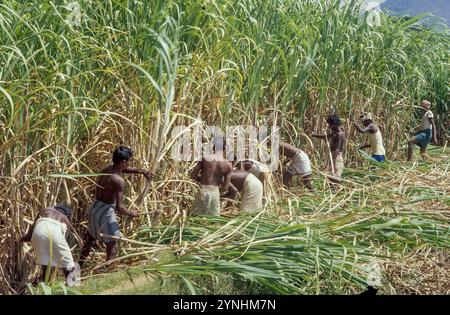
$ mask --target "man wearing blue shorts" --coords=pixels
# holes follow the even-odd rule
[[[408,145],[408,155],[407,160],[411,162],[413,154],[413,149],[414,145],[418,145],[420,148],[420,155],[425,156],[426,151],[427,147],[431,140],[435,143],[437,143],[437,135],[436,126],[434,120],[434,116],[430,109],[431,105],[429,101],[424,100],[421,104],[422,108],[426,111],[422,119],[422,130],[415,136],[409,140]]]

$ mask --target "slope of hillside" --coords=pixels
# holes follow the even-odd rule
[[[388,0],[381,4],[381,7],[383,10],[392,12],[396,14],[403,15],[418,15],[424,13],[431,13],[435,15],[444,19],[447,25],[450,21],[450,6],[449,1],[445,0]]]

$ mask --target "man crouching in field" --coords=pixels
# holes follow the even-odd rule
[[[197,163],[191,172],[190,177],[200,185],[200,190],[195,200],[192,214],[197,215],[220,216],[220,186],[223,193],[228,193],[230,185],[232,168],[232,163],[224,159],[224,147],[225,143],[222,137],[217,137],[213,139],[214,149],[214,154],[204,154],[202,161]]]
[[[312,171],[310,161],[308,155],[304,151],[289,144],[284,142],[280,143],[281,153],[285,156],[284,164],[290,163],[286,170],[284,171],[283,176],[283,184],[288,188],[290,188],[291,180],[294,175],[299,175],[301,179],[302,184],[307,187],[310,191],[314,191],[311,181]]]
[[[231,176],[230,191],[222,197],[235,200],[237,192],[242,192],[241,204],[240,205],[239,210],[245,212],[259,212],[263,206],[262,202],[263,194],[263,185],[261,181],[254,175],[249,172],[240,170],[233,170]]]
[[[80,261],[80,267],[84,263],[92,247],[95,240],[102,241],[106,246],[107,261],[113,259],[117,253],[116,244],[116,240],[112,238],[108,238],[108,236],[120,237],[120,232],[115,213],[115,209],[120,214],[128,215],[133,218],[138,216],[138,212],[128,210],[123,203],[123,198],[125,182],[120,173],[135,174],[143,174],[147,180],[151,180],[154,176],[150,171],[139,169],[129,168],[128,164],[133,155],[132,151],[129,147],[120,146],[114,151],[112,159],[113,163],[101,171],[102,175],[99,178],[95,196],[96,199],[90,209],[88,221],[89,227],[89,232],[85,240],[85,244],[81,252]]]
[[[431,110],[430,111],[431,104],[429,101],[423,100],[421,105],[425,112],[422,118],[422,130],[414,137],[409,140],[408,145],[408,153],[407,160],[411,162],[413,154],[413,149],[414,145],[418,145],[420,148],[420,153],[422,157],[426,157],[426,151],[427,147],[431,140],[437,144],[437,135],[436,126],[434,120],[434,116]]]
[[[42,266],[41,281],[44,281],[47,273],[47,266],[63,268],[66,277],[75,269],[75,265],[71,250],[66,240],[67,232],[70,229],[82,246],[82,242],[80,237],[71,224],[70,221],[72,211],[68,206],[60,204],[51,207],[40,209],[38,217],[34,223],[29,229],[26,235],[21,238],[21,242],[32,242],[32,248],[36,251],[37,259],[37,263]]]
[[[271,173],[268,167],[262,163],[254,160],[243,160],[245,161],[241,161],[236,164],[237,169],[245,170],[246,171],[252,174],[258,178],[263,184],[270,178],[271,174]]]
[[[329,141],[329,146],[331,153],[331,160],[328,167],[331,171],[331,175],[333,175],[328,178],[333,182],[337,183],[341,182],[340,178],[341,178],[344,167],[343,153],[345,148],[346,140],[346,135],[344,131],[340,127],[341,123],[340,118],[336,115],[330,115],[327,120],[328,126],[332,133],[325,135],[312,134],[312,138],[313,137]]]

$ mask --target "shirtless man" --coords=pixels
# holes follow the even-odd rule
[[[120,146],[114,151],[111,164],[101,171],[102,174],[110,174],[100,176],[95,196],[96,199],[89,210],[89,232],[85,240],[85,244],[81,252],[80,259],[80,267],[84,263],[92,247],[95,240],[102,241],[106,246],[107,261],[113,259],[117,254],[116,240],[106,236],[120,236],[120,232],[116,217],[115,212],[135,218],[139,214],[135,211],[131,211],[126,208],[123,203],[123,198],[125,182],[120,173],[135,174],[142,174],[147,180],[151,180],[154,175],[150,171],[128,167],[128,164],[133,155],[132,149],[124,146]]]
[[[233,170],[231,176],[230,191],[222,197],[235,200],[237,192],[242,192],[242,196],[241,203],[239,210],[246,212],[257,212],[261,210],[263,206],[262,202],[263,194],[263,185],[261,181],[254,175],[246,171],[238,170]]]
[[[302,150],[292,145],[281,141],[280,146],[281,152],[285,158],[283,165],[285,165],[289,162],[291,162],[283,174],[283,184],[290,189],[292,177],[295,175],[299,175],[301,179],[302,184],[307,187],[310,191],[314,191],[311,181],[312,170],[309,158],[307,154]]]
[[[384,147],[381,133],[377,125],[373,122],[372,115],[369,113],[360,117],[362,122],[363,122],[364,128],[361,128],[357,123],[353,122],[354,127],[361,133],[368,133],[368,144],[361,146],[360,149],[362,149],[370,147],[372,156],[373,159],[379,162],[385,162],[385,149]]]
[[[329,178],[333,182],[341,182],[340,177],[341,178],[344,167],[343,155],[345,147],[346,141],[346,136],[345,132],[341,129],[340,124],[341,124],[340,119],[337,115],[330,115],[327,120],[328,126],[331,131],[332,132],[326,135],[312,134],[312,137],[319,138],[319,139],[328,140],[331,153],[332,160],[329,166],[331,170],[332,177]]]
[[[220,216],[220,189],[224,193],[228,193],[230,185],[232,168],[232,163],[224,159],[224,147],[225,143],[222,137],[217,137],[213,139],[214,149],[214,154],[204,154],[202,161],[198,162],[193,169],[190,174],[191,179],[198,183],[200,187],[200,191],[195,200],[192,214],[197,215]]]
[[[425,111],[424,115],[422,118],[422,130],[415,136],[410,139],[408,143],[408,155],[407,160],[411,162],[413,154],[413,149],[414,145],[420,146],[420,153],[424,158],[426,155],[426,151],[427,147],[431,140],[437,144],[437,132],[433,114],[430,109],[431,105],[429,101],[424,100],[421,104],[422,107]]]
[[[75,235],[81,246],[83,245],[80,237],[70,222],[72,211],[67,205],[59,204],[52,207],[48,207],[40,210],[37,218],[26,234],[21,238],[20,242],[32,242],[32,247],[36,252],[37,262],[42,268],[40,281],[44,281],[47,273],[47,266],[62,268],[66,277],[75,269],[75,265],[71,250],[66,240],[68,229]]]

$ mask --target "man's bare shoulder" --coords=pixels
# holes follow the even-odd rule
[[[371,133],[375,133],[379,130],[378,126],[374,123],[373,123],[369,125],[369,132]]]
[[[110,175],[109,176],[110,180],[115,183],[119,184],[123,184],[125,181],[120,175],[116,174],[112,174]]]
[[[57,210],[53,207],[48,207],[40,209],[39,214],[42,217],[46,217],[58,220],[59,221],[67,224],[69,221],[67,217],[63,214]]]
[[[109,175],[105,175],[100,178],[99,183],[104,186],[115,186],[120,187],[124,186],[125,182],[125,181],[120,175],[116,174],[107,174]]]
[[[48,213],[52,211],[57,211],[52,207],[44,207],[46,208],[42,208],[39,210],[39,214],[40,216],[44,216]]]
[[[222,160],[224,161],[219,161],[217,162],[219,166],[222,171],[227,172],[233,170],[233,167],[231,162],[226,160]]]
[[[109,165],[107,166],[100,171],[101,174],[108,174],[112,173],[113,169],[113,166],[111,165]]]
[[[285,142],[281,142],[280,145],[281,148],[288,150],[296,150],[299,149],[294,146],[290,144]]]

